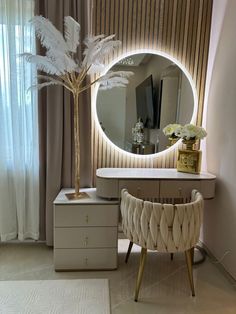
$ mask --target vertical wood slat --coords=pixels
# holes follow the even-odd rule
[[[183,48],[185,33],[185,22],[187,14],[187,2],[186,0],[182,0],[182,5],[180,10],[181,10],[180,24],[179,37],[178,52],[177,59],[181,61],[181,62],[185,62],[183,60]]]
[[[163,47],[164,37],[163,33],[164,23],[164,14],[165,2],[164,0],[160,0],[159,11],[159,15],[158,28],[157,45],[158,49],[164,51]]]
[[[205,31],[204,46],[203,65],[202,69],[201,86],[199,98],[201,101],[200,108],[199,106],[198,113],[197,122],[200,126],[202,122],[203,106],[204,100],[205,86],[206,74],[207,70],[208,52],[210,37],[210,30],[212,11],[212,2],[213,1],[209,0],[207,2],[207,11],[206,24]]]
[[[170,44],[170,51],[169,51],[174,57],[174,51],[175,37],[177,25],[177,8],[178,2],[179,1],[175,0],[173,2],[173,6],[172,23],[171,33]]]
[[[179,60],[191,74],[197,89],[199,104],[197,120],[197,125],[201,124],[202,117],[207,63],[210,29],[212,6],[212,0],[101,0],[93,0],[92,27],[92,31],[94,35],[105,33],[106,35],[115,33],[117,38],[122,41],[122,45],[113,55],[108,58],[107,62],[127,51],[136,49],[149,48],[161,50],[166,52]],[[96,168],[103,167],[176,167],[177,149],[162,155],[150,157],[143,159],[142,156],[134,157],[124,153],[107,143],[101,134],[100,126],[96,126],[92,116],[92,137],[93,171],[95,177]]]
[[[196,85],[197,77],[198,65],[199,55],[199,51],[198,47],[200,46],[201,30],[202,21],[203,11],[203,1],[205,0],[200,0],[199,3],[198,21],[197,22],[197,30],[196,41],[195,54],[192,61],[193,61],[194,67],[193,80],[195,83]]]
[[[200,4],[200,1],[195,1],[194,3],[193,20],[192,37],[191,47],[190,51],[189,64],[189,70],[192,76],[193,76],[194,72],[194,59],[196,47],[197,41],[197,33],[198,27],[197,29],[198,24],[198,20]]]

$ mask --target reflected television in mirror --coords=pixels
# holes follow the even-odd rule
[[[137,121],[140,117],[143,123],[145,128],[147,128],[151,129],[156,127],[156,121],[154,111],[155,113],[156,101],[155,92],[154,92],[152,75],[150,75],[135,88],[136,96]]]

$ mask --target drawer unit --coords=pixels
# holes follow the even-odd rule
[[[159,196],[159,181],[155,180],[138,180],[140,179],[132,180],[121,180],[123,179],[119,180],[119,194],[120,196],[120,192],[123,188],[127,188],[130,194],[139,198],[158,198]]]
[[[117,226],[118,209],[118,205],[98,204],[85,204],[77,205],[71,204],[72,205],[64,204],[62,205],[57,205],[54,220],[55,227],[64,227],[69,226],[67,227],[88,226]]]
[[[118,221],[119,205],[118,201],[111,201],[102,199],[96,196],[96,189],[83,189],[89,196],[78,200],[68,200],[64,194],[71,193],[71,189],[63,189],[54,201],[54,264],[55,270],[109,269],[113,269],[117,268],[117,247]]]
[[[83,227],[78,228],[55,228],[54,235],[55,238],[54,245],[55,248],[97,248],[104,247],[108,248],[116,246],[117,236],[117,227],[88,227],[90,228]]]
[[[201,185],[199,180],[185,180],[187,181],[181,180],[161,180],[160,183],[160,197],[163,198],[181,198],[190,197],[192,189],[196,189],[200,191],[200,187]]]
[[[54,266],[56,270],[79,270],[77,269],[83,270],[106,269],[117,269],[117,248],[101,248],[97,249],[54,249]]]

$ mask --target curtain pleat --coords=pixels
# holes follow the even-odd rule
[[[38,147],[37,99],[35,90],[27,90],[33,84],[36,76],[36,71],[35,67],[28,63],[19,55],[26,52],[35,53],[35,37],[34,30],[28,22],[33,16],[34,12],[34,0],[0,0],[0,234],[0,240],[5,241],[17,238],[17,239],[22,240],[29,238],[36,240],[39,238],[39,170]]]
[[[59,86],[54,86],[43,89],[39,93],[39,103],[38,107],[39,115],[39,145],[40,167],[40,231],[41,239],[46,239],[47,245],[53,245],[53,202],[61,188],[71,187],[74,186],[74,156],[73,133],[73,104],[72,95],[66,90]],[[81,43],[89,31],[90,1],[76,0],[36,0],[36,7],[35,14],[43,16],[47,18],[63,33],[63,28],[64,16],[71,16],[81,24]],[[80,168],[81,174],[81,187],[91,187],[91,118],[90,95],[89,91],[81,95],[80,100],[80,109],[79,113],[80,119],[80,136],[81,164]],[[40,45],[38,45],[38,54],[43,54],[44,52]],[[81,59],[81,49],[78,58]]]

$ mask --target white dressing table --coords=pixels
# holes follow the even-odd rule
[[[149,199],[180,199],[189,198],[192,189],[198,189],[203,195],[206,200],[214,197],[215,189],[215,176],[208,173],[203,173],[196,175],[178,172],[174,169],[114,168],[102,168],[97,170],[97,188],[83,189],[88,195],[88,197],[80,200],[68,200],[64,194],[75,191],[72,189],[62,189],[54,202],[54,265],[56,270],[95,269],[113,269],[117,268],[117,236],[120,190],[126,187],[130,193],[138,197]]]
[[[161,168],[157,169],[149,168],[99,168],[96,173],[96,183],[97,181],[96,192],[97,196],[109,199],[120,198],[120,192],[123,188],[127,188],[130,194],[143,199],[154,199],[158,201],[175,201],[180,198],[180,202],[189,200],[192,190],[196,189],[202,193],[204,199],[212,199],[215,195],[215,183],[216,179],[215,175],[205,172],[199,174],[195,174],[179,172],[175,169],[171,168]],[[205,259],[205,252],[201,247],[197,246],[196,247],[200,253],[200,259],[194,260],[194,264],[202,263]]]
[[[179,172],[175,169],[169,168],[161,168],[157,169],[149,168],[99,168],[96,173],[96,192],[97,196],[111,199],[120,197],[120,192],[122,188],[127,188],[132,195],[142,198],[188,198],[193,188],[200,191],[205,199],[210,199],[214,197],[215,193],[215,183],[216,177],[210,173],[204,172],[198,174],[194,174]]]

